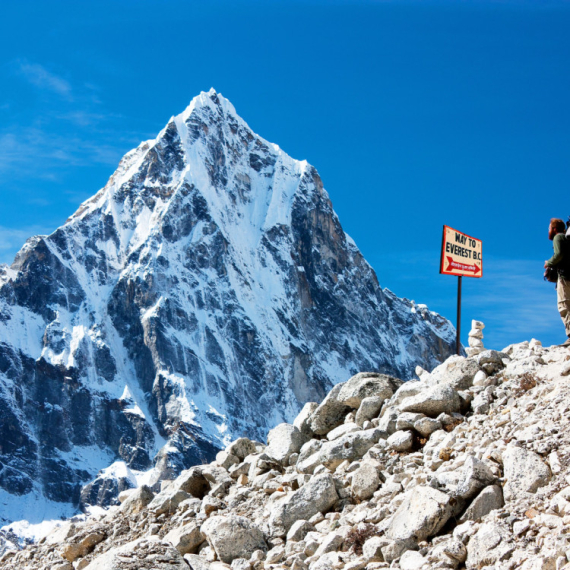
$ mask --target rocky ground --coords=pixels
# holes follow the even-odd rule
[[[37,544],[5,552],[0,559],[2,569],[103,570],[151,569],[236,570],[303,570],[400,568],[404,570],[435,568],[557,569],[570,567],[570,350],[558,347],[545,348],[536,340],[508,347],[502,352],[485,350],[468,358],[454,356],[430,373],[418,368],[419,381],[404,382],[385,375],[362,373],[335,387],[320,404],[308,403],[292,425],[282,423],[269,433],[267,446],[244,438],[235,441],[210,464],[193,467],[164,485],[156,496],[147,486],[121,493],[122,505],[85,520],[68,521]]]

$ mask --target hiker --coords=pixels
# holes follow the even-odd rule
[[[556,284],[557,293],[558,309],[566,330],[567,340],[561,346],[570,346],[570,238],[566,238],[566,224],[560,219],[552,218],[549,227],[549,238],[553,243],[554,254],[550,259],[546,261],[544,267],[555,267],[558,273],[557,286]]]

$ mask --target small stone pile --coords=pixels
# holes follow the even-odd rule
[[[480,353],[486,351],[482,340],[484,337],[482,330],[483,330],[485,326],[483,322],[475,320],[472,320],[472,327],[469,333],[468,338],[468,347],[466,350],[467,356],[475,356]]]
[[[36,544],[18,550],[6,550],[0,558],[1,570],[376,570],[389,567],[404,570],[428,570],[436,568],[479,570],[570,570],[570,351],[560,347],[544,348],[535,340],[507,347],[501,352],[487,350],[468,357],[453,356],[430,373],[420,369],[420,380],[405,382],[383,374],[361,373],[334,387],[321,403],[307,403],[293,424],[280,424],[269,433],[266,445],[243,437],[231,443],[211,464],[192,467],[155,494],[146,486],[121,493],[121,505],[96,515],[69,520]]]

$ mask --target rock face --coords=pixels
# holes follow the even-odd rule
[[[567,348],[544,349],[537,344],[524,343],[506,348],[494,374],[486,372],[486,384],[452,389],[468,403],[474,395],[489,391],[489,414],[481,414],[470,404],[461,413],[442,414],[436,419],[443,427],[426,436],[416,430],[418,412],[397,412],[399,403],[429,391],[433,385],[453,386],[467,369],[472,380],[490,361],[452,357],[431,374],[423,372],[413,391],[400,388],[384,403],[385,409],[361,427],[354,422],[357,410],[347,405],[342,425],[356,430],[330,441],[322,435],[314,435],[300,450],[278,461],[262,444],[242,438],[228,445],[217,461],[184,471],[153,498],[149,488],[130,493],[122,505],[80,520],[68,521],[36,544],[16,551],[13,545],[0,558],[1,570],[173,568],[182,568],[181,556],[193,570],[375,570],[388,567],[423,570],[432,568],[513,570],[570,569],[570,433],[567,429],[570,395],[570,376],[560,374],[567,364]],[[413,438],[413,448],[396,452],[388,442],[389,434],[378,427],[389,409],[395,414],[394,423]],[[276,448],[287,450],[296,432],[291,425],[277,429],[268,439],[282,442]],[[301,466],[324,448],[334,464],[316,463],[310,473]],[[301,412],[297,426],[307,425],[320,408],[316,404]],[[516,493],[506,494],[507,486],[517,480]],[[376,395],[372,392],[361,399],[361,406]],[[229,455],[239,462],[222,466]],[[549,463],[548,477],[539,477]],[[532,375],[519,369],[531,366]],[[461,387],[472,382],[463,377]]]
[[[79,503],[81,487],[116,460],[135,475],[154,467],[157,479],[172,479],[183,469],[212,459],[229,440],[242,435],[264,440],[268,430],[282,422],[291,423],[306,401],[321,401],[331,387],[362,369],[409,378],[418,364],[431,369],[453,352],[454,332],[448,320],[380,288],[375,274],[341,226],[315,168],[295,160],[251,131],[228,101],[214,91],[197,96],[183,113],[171,119],[155,140],[147,141],[126,155],[107,184],[50,236],[37,236],[27,241],[10,267],[0,267],[0,491],[29,498],[17,504],[36,504],[43,497],[53,501]],[[110,504],[129,478],[119,483],[100,480],[81,496],[84,503]],[[365,385],[346,398],[347,406],[356,406],[367,393]],[[27,512],[2,513],[2,517],[32,516]]]

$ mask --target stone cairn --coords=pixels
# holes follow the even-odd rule
[[[486,350],[482,340],[484,337],[482,330],[483,330],[485,326],[483,322],[475,320],[472,320],[472,327],[469,333],[468,338],[468,344],[469,346],[466,350],[466,352],[469,357],[478,355]]]

